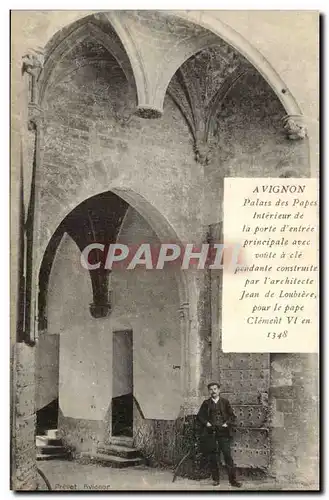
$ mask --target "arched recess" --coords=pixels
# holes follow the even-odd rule
[[[158,11],[159,15],[175,17],[191,24],[205,28],[209,33],[205,40],[200,39],[197,46],[187,53],[172,66],[171,75],[161,84],[161,95],[157,95],[157,102],[163,101],[167,87],[176,70],[190,57],[210,44],[215,42],[213,38],[211,43],[209,35],[213,34],[223,40],[245,57],[265,79],[280,100],[286,111],[287,115],[298,116],[302,115],[302,110],[286,84],[273,66],[250,42],[234,29],[205,11]],[[80,36],[79,30],[84,24],[91,23],[94,16],[106,16],[121,41],[120,54],[116,55],[114,45],[111,46],[112,55],[121,59],[123,46],[126,58],[129,62],[129,72],[126,67],[122,67],[131,80],[132,74],[139,98],[150,99],[149,80],[149,74],[146,70],[147,61],[143,60],[140,53],[136,48],[136,44],[131,35],[127,30],[116,13],[111,11],[107,11],[86,16],[82,13],[77,20],[65,28],[54,34],[45,47],[45,51],[50,53],[39,79],[42,88],[46,86],[55,63],[62,58],[62,52],[70,45],[65,42]],[[153,118],[161,116],[158,109],[151,109],[142,116]],[[42,96],[44,90],[40,90]]]
[[[202,11],[202,15],[198,12],[174,11],[167,11],[174,15],[200,25],[214,33],[233,47],[245,57],[256,69],[264,78],[273,90],[283,105],[288,115],[301,115],[302,111],[297,101],[281,77],[276,70],[266,58],[244,37],[234,29],[218,19],[213,17],[206,11]]]
[[[129,59],[119,39],[112,30],[105,32],[97,22],[97,20],[89,16],[79,20],[64,29],[61,34],[56,34],[48,43],[45,48],[46,60],[38,78],[38,103],[41,107],[46,100],[48,88],[51,86],[53,74],[57,66],[70,52],[77,44],[87,38],[93,39],[100,44],[111,54],[112,54],[121,68],[126,78],[131,91],[136,91],[135,86],[135,81]]]
[[[200,33],[192,39],[190,48],[184,39],[180,40],[166,52],[159,51],[159,56],[167,63],[163,66],[170,67],[170,74],[161,67],[160,76],[150,70],[148,60],[143,57],[143,53],[140,49],[129,24],[125,25],[125,13],[109,11],[106,15],[122,41],[131,62],[135,77],[139,101],[138,106],[138,111],[141,117],[154,118],[161,116],[164,98],[169,82],[179,67],[188,59],[198,52],[216,43],[217,36],[239,52],[258,70],[273,89],[282,103],[288,115],[301,115],[301,110],[298,104],[279,75],[262,54],[237,32],[222,22],[207,15],[198,16],[198,20],[192,18],[186,11],[160,11],[159,16],[163,16],[164,26],[166,26],[166,17],[171,18],[176,18],[179,25],[179,20],[183,20],[189,24],[205,28],[204,33]],[[150,74],[156,79],[156,85],[151,81]],[[153,105],[147,103],[152,99]],[[170,18],[169,24],[174,24]],[[177,50],[180,45],[183,50]],[[150,65],[154,65],[153,58]],[[145,113],[140,112],[145,108]],[[217,34],[214,38],[211,34]]]
[[[129,188],[119,188],[117,187],[110,190],[138,212],[150,226],[156,234],[161,242],[165,243],[172,242],[182,245],[178,236],[166,218],[148,201],[143,196]],[[38,269],[38,312],[39,332],[45,331],[47,326],[46,316],[48,287],[50,274],[54,259],[59,245],[65,232],[63,225],[64,220],[78,207],[88,200],[87,198],[73,208],[62,220],[48,241]],[[189,287],[185,272],[179,269],[175,274],[180,300],[179,308],[187,308],[189,304]],[[183,345],[185,345],[185,339],[189,321],[188,316],[184,316],[180,326]],[[98,192],[88,199],[95,198],[99,195],[104,194],[104,192]]]

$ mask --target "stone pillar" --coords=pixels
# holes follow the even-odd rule
[[[222,270],[218,269],[214,269],[210,271],[211,321],[211,379],[218,382],[220,378],[220,370],[219,355],[221,347],[221,330],[220,326],[221,316],[221,308],[222,302],[221,298],[222,288]],[[223,242],[222,227],[222,222],[218,222],[210,225],[210,242],[212,245],[217,243],[218,244]]]
[[[180,308],[181,320],[184,324],[185,333],[183,358],[184,362],[183,373],[183,395],[184,399],[181,410],[184,416],[188,415],[195,414],[197,410],[199,402],[199,385],[201,365],[201,355],[199,334],[198,327],[198,323],[196,315],[196,311],[191,311],[191,304],[185,304]]]
[[[44,113],[38,103],[38,89],[37,80],[42,68],[43,62],[42,53],[32,52],[23,57],[23,73],[26,73],[28,77],[28,114],[27,131],[26,135],[27,139],[24,169],[26,179],[25,188],[26,219],[25,224],[26,251],[25,260],[25,330],[24,341],[32,345],[37,337],[37,291],[38,287],[36,266],[37,234],[38,227],[37,220],[39,213],[36,203],[37,194],[36,189],[38,184],[37,177],[40,171],[40,167],[43,145]]]
[[[189,303],[183,304],[180,309],[181,317],[183,324],[182,330],[184,333],[182,358],[184,362],[183,371],[183,393],[184,401],[182,402],[181,415],[185,417],[196,414],[200,406],[203,397],[204,381],[203,353],[205,344],[210,348],[208,344],[209,337],[207,336],[204,319],[205,281],[206,271],[202,270],[188,270],[187,274],[189,290]]]
[[[208,298],[209,290],[207,276],[208,271],[204,270],[186,270],[189,295],[189,303],[181,304],[180,310],[182,338],[182,385],[183,399],[181,407],[180,417],[176,422],[176,463],[196,444],[195,418],[205,394],[204,390],[210,376],[211,362],[211,353],[209,325],[206,321],[211,318],[207,308],[210,304]],[[199,462],[200,456],[198,455],[186,462],[180,471],[180,475],[196,478],[202,478],[206,473],[203,466]]]
[[[28,127],[31,134],[33,147],[32,154],[32,171],[30,189],[30,195],[27,215],[25,227],[26,227],[26,240],[27,244],[26,253],[26,292],[25,335],[25,341],[32,344],[36,341],[38,334],[38,308],[37,304],[38,288],[38,272],[36,260],[37,249],[38,218],[41,216],[37,206],[37,199],[38,195],[36,191],[38,183],[37,178],[39,174],[40,170],[41,157],[43,149],[43,139],[44,121],[42,109],[35,105],[29,105],[29,120]]]
[[[318,378],[318,354],[280,353],[271,353],[271,379],[270,396],[271,418],[271,473],[282,482],[291,483],[296,482],[301,483],[307,488],[313,488],[318,486],[319,476],[319,401]]]
[[[187,278],[189,290],[189,304],[182,304],[180,311],[184,334],[182,359],[184,360],[183,379],[183,387],[184,401],[182,405],[182,415],[195,415],[198,410],[204,394],[204,388],[211,375],[210,364],[211,342],[210,321],[210,311],[209,313],[210,302],[208,272],[207,270],[191,270],[187,270]]]
[[[36,463],[36,454],[35,431],[36,423],[35,400],[35,349],[28,344],[32,344],[30,330],[32,310],[31,304],[33,245],[35,178],[39,147],[38,120],[40,113],[37,103],[37,94],[36,79],[41,66],[37,64],[34,56],[24,56],[21,68],[21,80],[18,87],[22,98],[19,102],[20,110],[20,139],[21,143],[20,156],[20,179],[19,188],[21,192],[19,198],[15,198],[15,202],[19,205],[21,228],[21,243],[18,247],[21,264],[19,268],[20,274],[19,278],[23,285],[19,299],[22,318],[17,338],[17,343],[12,346],[11,359],[11,445],[12,449],[11,466],[11,485],[14,490],[37,490],[38,483]],[[12,142],[19,151],[18,137]],[[14,162],[12,170],[17,171],[17,167]],[[17,301],[17,296],[13,299]]]
[[[309,149],[310,169],[310,173],[311,177],[319,178],[320,164],[320,156],[319,133],[319,124],[318,120],[310,120],[310,118],[307,122],[307,131],[309,139]]]

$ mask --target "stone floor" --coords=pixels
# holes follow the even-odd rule
[[[131,490],[135,491],[146,490],[157,491],[172,490],[181,491],[192,490],[196,491],[213,490],[220,491],[237,490],[237,488],[232,488],[229,484],[226,477],[223,478],[220,487],[212,487],[210,479],[198,481],[178,477],[173,484],[172,479],[173,475],[171,470],[164,470],[151,468],[144,466],[138,466],[127,469],[116,469],[105,467],[95,464],[83,464],[72,461],[53,460],[49,461],[38,462],[38,468],[45,474],[49,481],[53,490],[68,491],[124,491]],[[245,480],[241,489],[250,491],[269,490],[278,490],[285,491],[300,490],[317,491],[317,486],[279,484],[273,481]]]

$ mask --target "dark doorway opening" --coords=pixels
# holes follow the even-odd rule
[[[133,437],[133,394],[128,394],[112,399],[112,436],[122,436]]]
[[[58,414],[59,408],[58,399],[56,399],[50,403],[36,412],[36,420],[37,418],[36,427],[36,435],[42,435],[46,434],[48,430],[57,429],[58,425]]]
[[[131,330],[113,332],[113,387],[112,410],[112,436],[122,436],[133,437],[133,343]]]

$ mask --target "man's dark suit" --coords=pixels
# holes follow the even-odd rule
[[[209,459],[211,469],[212,477],[215,482],[219,482],[219,455],[222,453],[228,469],[229,480],[231,484],[236,483],[234,464],[231,454],[231,445],[233,428],[236,418],[228,400],[220,397],[216,404],[211,397],[203,402],[198,413],[197,418],[201,425],[200,436],[200,440],[201,450]],[[211,423],[211,427],[207,427],[207,422]],[[223,423],[228,425],[223,427]]]

